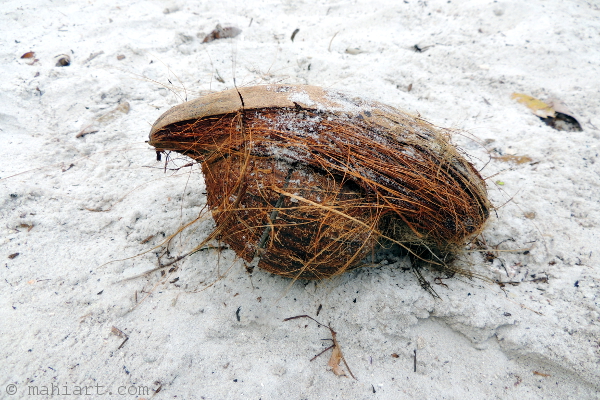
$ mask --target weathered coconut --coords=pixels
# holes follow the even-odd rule
[[[311,279],[325,278],[364,264],[364,260],[379,250],[394,244],[405,249],[416,258],[443,265],[445,253],[454,251],[480,232],[489,214],[490,207],[484,182],[478,172],[450,143],[446,132],[418,118],[386,105],[315,86],[289,85],[269,85],[242,88],[211,94],[174,107],[162,115],[152,127],[149,143],[159,151],[172,150],[186,155],[201,163],[206,182],[208,204],[217,225],[216,237],[229,245],[244,260],[276,274],[294,278]]]

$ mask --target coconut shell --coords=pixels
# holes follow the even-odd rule
[[[485,183],[477,171],[451,144],[447,132],[411,115],[389,106],[314,86],[288,85],[266,85],[214,93],[174,107],[161,116],[153,125],[149,143],[159,150],[173,150],[189,156],[201,163],[206,181],[208,203],[217,224],[218,237],[231,246],[242,259],[274,273],[294,278],[319,279],[331,276],[362,264],[364,258],[386,244],[395,243],[415,254],[418,247],[437,253],[451,251],[479,233],[490,213]]]

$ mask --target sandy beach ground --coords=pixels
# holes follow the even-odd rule
[[[185,2],[181,1],[6,1],[0,3],[0,219],[0,398],[47,398],[70,394],[72,398],[269,399],[600,399],[600,164],[600,5],[597,1],[439,0]],[[490,197],[497,208],[482,235],[488,245],[501,250],[488,260],[478,253],[470,256],[473,271],[509,283],[504,288],[481,281],[456,278],[439,280],[436,271],[424,272],[441,299],[435,299],[420,287],[406,259],[374,268],[363,268],[325,282],[294,282],[257,270],[250,277],[232,250],[199,252],[176,264],[177,269],[137,276],[156,267],[160,242],[199,214],[205,205],[204,182],[198,166],[175,169],[189,161],[178,158],[166,170],[146,142],[151,124],[170,107],[209,92],[232,88],[234,76],[239,85],[298,83],[341,89],[418,114],[432,123],[459,130],[454,139],[487,180]],[[556,131],[510,97],[515,92],[564,103],[581,124],[582,132]],[[305,313],[334,328],[343,353],[356,379],[335,376],[327,367],[329,353],[309,360],[328,346],[329,331],[308,319],[282,320]],[[171,258],[187,252],[213,228],[207,218],[171,244]],[[242,29],[237,38],[201,42],[219,24]],[[60,54],[69,56],[69,66],[56,66]],[[20,58],[32,50],[33,58]]]

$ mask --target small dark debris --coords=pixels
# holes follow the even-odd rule
[[[554,117],[540,118],[547,125],[557,130],[562,131],[579,132],[583,130],[580,124],[575,118],[571,116],[557,111]]]
[[[316,314],[316,316],[318,316],[322,309],[322,304],[319,304]]]
[[[299,31],[299,28],[296,28],[293,32],[291,36],[291,41],[293,42],[296,35]]]
[[[71,64],[71,60],[69,55],[65,54],[61,54],[55,58],[57,60],[55,65],[58,67],[63,67],[68,66]]]
[[[530,282],[537,283],[548,283],[548,278],[547,276],[545,277],[539,277],[531,280]]]
[[[509,317],[513,314],[506,312],[505,312],[502,314],[506,317]]]
[[[574,283],[574,287],[579,287],[579,280],[578,280]]]
[[[119,56],[118,54],[116,58],[118,58],[116,59],[120,61],[126,58],[126,56],[121,54]]]
[[[35,52],[31,51],[25,53],[19,58],[24,59],[34,58],[35,56]]]
[[[372,385],[372,389],[373,393],[376,393],[376,391],[374,387],[374,385]]]
[[[125,373],[129,375],[130,373],[130,371],[125,367],[127,366],[123,366],[123,371],[124,369]]]
[[[17,252],[17,253],[10,254],[8,257],[9,259],[13,259],[17,257],[20,253]]]
[[[417,372],[417,351],[418,350],[414,349],[414,372]]]
[[[353,301],[353,303],[356,303],[356,299],[357,301],[356,297]]]
[[[412,48],[415,52],[419,53],[423,53],[424,52],[430,48],[434,46],[433,45],[427,46],[420,46],[419,44],[415,44]]]
[[[241,318],[240,320],[240,314],[239,314],[241,309],[241,305],[236,311],[236,317],[238,322],[240,322]]]
[[[233,382],[238,382],[238,379],[233,379]]]
[[[223,27],[219,24],[217,24],[216,28],[210,33],[205,37],[202,43],[206,43],[211,42],[218,39],[231,38],[238,36],[242,31],[242,30],[236,27],[231,26]]]
[[[62,170],[63,173],[69,170],[75,166],[76,165],[72,163],[68,166],[70,167],[64,168]]]
[[[101,295],[103,292],[103,290],[101,290],[101,291],[97,293],[97,295]]]
[[[13,193],[9,195],[11,196],[9,197],[13,198],[17,198],[18,196],[18,194]]]
[[[391,357],[395,358],[399,358],[399,355],[397,353],[393,353],[392,355],[391,353]]]

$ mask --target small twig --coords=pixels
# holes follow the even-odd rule
[[[310,361],[311,362],[313,361],[321,355],[327,351],[335,347],[335,344],[333,344],[322,351],[313,357]]]
[[[92,60],[98,56],[105,53],[103,52],[105,51],[98,51],[100,52],[92,53],[91,53],[89,57],[85,60],[81,63],[83,64],[87,64],[86,63]]]
[[[417,351],[418,350],[414,349],[414,372],[417,372]]]
[[[331,39],[329,43],[328,50],[330,53],[331,51],[331,45],[334,39],[339,32],[339,31],[335,33],[334,34]]]
[[[128,335],[127,335],[119,329],[114,326],[112,326],[111,331],[114,334],[119,337],[125,339],[117,349],[121,349],[129,339]]]

